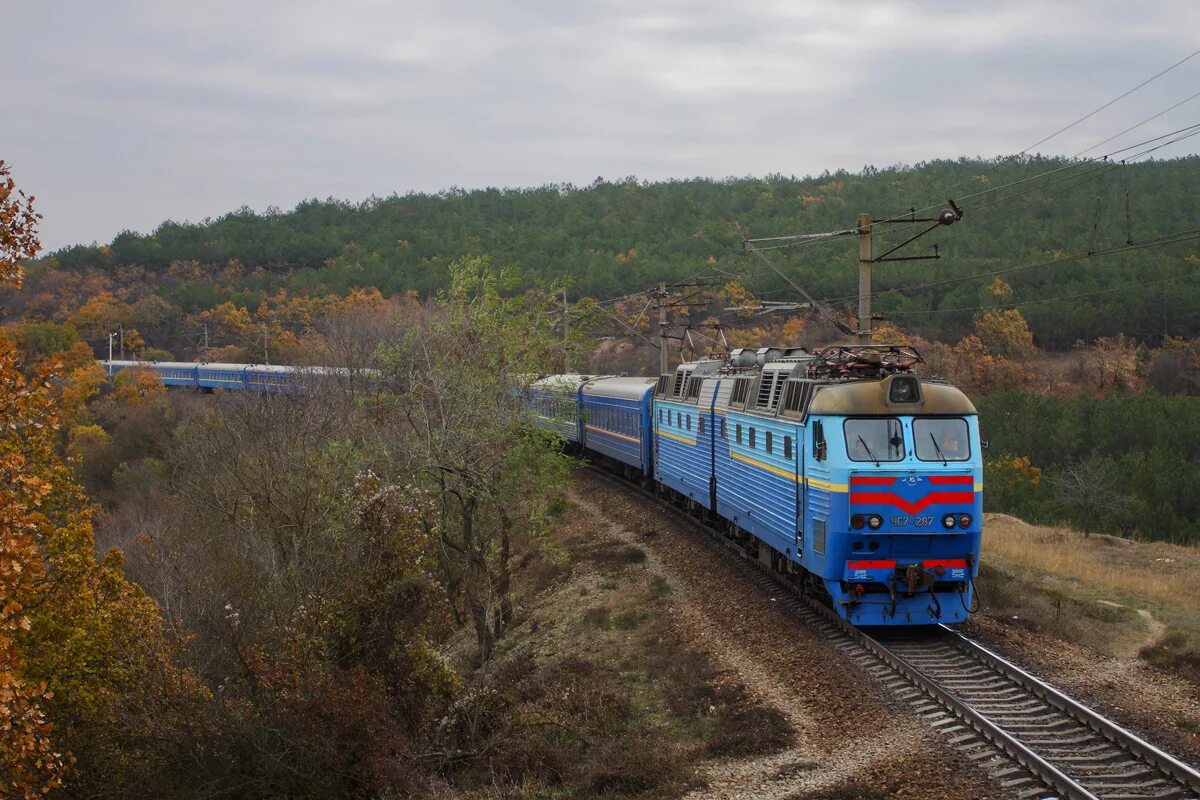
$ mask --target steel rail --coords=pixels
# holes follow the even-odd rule
[[[955,645],[1041,698],[1064,713],[1081,722],[1105,738],[1168,774],[1200,795],[1200,772],[1138,736],[1133,732],[1104,717],[1085,704],[1068,696],[1053,686],[963,634],[945,625],[940,626],[953,640]]]
[[[844,620],[828,605],[801,587],[783,580],[712,525],[640,484],[590,464],[589,471],[609,482],[632,488],[660,508],[701,529],[721,550],[738,556],[739,563],[751,567],[774,586],[788,591],[809,611],[816,612],[820,619],[857,645],[966,725],[1001,754],[1022,767],[1060,796],[1069,800],[1101,800],[1105,795],[1096,793],[1048,760],[926,672],[883,642]],[[1200,796],[1200,773],[1132,732],[1106,718],[999,655],[944,624],[933,628],[954,646],[999,676],[1006,678],[1141,761],[1155,768]]]
[[[907,660],[892,651],[882,642],[847,624],[842,627],[878,657],[943,706],[1015,761],[1029,769],[1070,800],[1102,800],[992,721]]]

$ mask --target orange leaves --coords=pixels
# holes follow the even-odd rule
[[[44,375],[32,382],[18,371],[15,353],[8,342],[0,342],[0,435],[0,600],[4,601],[0,616],[0,794],[25,798],[41,797],[42,793],[59,785],[66,765],[63,755],[56,753],[49,738],[50,728],[39,705],[45,691],[26,685],[22,677],[23,656],[17,639],[31,629],[31,620],[24,612],[45,570],[36,539],[37,525],[45,516],[34,511],[52,491],[48,480],[31,472],[44,458],[53,457],[54,418],[50,390]]]
[[[21,284],[22,270],[18,262],[33,257],[42,249],[36,233],[37,222],[41,216],[34,211],[34,198],[17,189],[7,164],[0,159],[0,285],[6,284],[16,286]]]

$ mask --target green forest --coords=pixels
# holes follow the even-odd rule
[[[1103,399],[1084,395],[1064,399],[1000,390],[976,399],[984,438],[989,442],[985,495],[988,508],[1011,513],[1027,521],[1067,525],[1086,532],[1104,532],[1132,538],[1193,543],[1200,539],[1200,471],[1194,457],[1200,450],[1200,403],[1196,396],[1165,396],[1151,390],[1142,394],[1121,393]]]
[[[1200,334],[1200,287],[1187,280],[1198,263],[1194,244],[1153,246],[1154,238],[1196,229],[1192,203],[1200,177],[1200,157],[1124,164],[1029,157],[949,160],[804,177],[780,176],[645,182],[632,177],[596,181],[587,186],[552,185],[523,189],[451,189],[435,194],[411,193],[356,202],[312,199],[289,211],[243,209],[195,223],[163,222],[152,234],[122,233],[109,244],[66,247],[30,265],[25,288],[0,300],[28,320],[69,317],[72,281],[105,288],[131,302],[165,300],[158,316],[191,317],[226,302],[252,310],[284,291],[291,296],[344,295],[367,286],[389,295],[410,291],[424,298],[448,285],[448,265],[470,254],[489,254],[500,264],[518,263],[530,285],[565,280],[573,295],[607,298],[644,290],[661,280],[680,281],[700,276],[723,282],[738,277],[760,298],[799,300],[798,293],[766,265],[741,250],[742,236],[765,237],[849,229],[864,211],[884,220],[915,207],[928,217],[955,200],[965,214],[960,223],[933,231],[895,255],[932,255],[936,243],[940,259],[880,264],[876,269],[876,310],[906,329],[930,339],[955,340],[970,330],[976,308],[993,301],[980,274],[1002,270],[1013,291],[1006,304],[1021,304],[1037,343],[1048,350],[1069,350],[1076,341],[1122,333],[1145,339]],[[778,268],[814,296],[847,308],[857,287],[855,236],[765,251]],[[875,226],[877,255],[924,227],[897,223]],[[166,331],[149,345],[172,353],[182,346],[180,330]],[[1072,259],[1117,247],[1117,253]],[[1031,270],[1012,268],[1060,260]]]

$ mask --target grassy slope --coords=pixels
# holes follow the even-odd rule
[[[701,783],[697,766],[710,759],[767,754],[790,745],[795,734],[781,713],[754,700],[736,677],[717,668],[710,657],[683,639],[665,605],[672,591],[665,581],[648,573],[645,551],[609,538],[575,506],[568,503],[544,550],[521,566],[521,601],[513,629],[506,635],[478,690],[482,697],[470,722],[484,732],[482,748],[430,792],[430,797],[483,800],[499,797],[553,798],[566,797],[678,797]]]
[[[988,513],[984,542],[983,571],[979,582],[985,614],[1081,644],[1108,656],[1141,658],[1200,683],[1200,594],[1195,589],[1200,573],[1200,549],[1157,542],[1138,542],[1101,535],[1087,535],[1061,528],[1033,526],[1006,515]]]

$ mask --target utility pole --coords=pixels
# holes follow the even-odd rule
[[[669,354],[667,346],[667,329],[668,329],[666,300],[668,295],[665,281],[659,284],[658,290],[655,296],[658,304],[659,320],[659,334],[658,338],[660,355],[660,374],[666,374],[669,370]]]
[[[203,339],[202,362],[207,363],[208,361],[209,340],[209,336],[207,323],[203,323]]]
[[[563,343],[564,373],[570,373],[569,336],[569,311],[567,295],[567,291],[565,287],[562,289],[563,305]]]
[[[123,324],[120,323],[118,333],[119,331],[119,336],[120,356],[121,360],[125,360],[125,346],[124,339]]]
[[[112,359],[113,361],[113,341],[117,334],[116,332],[108,333],[108,372],[110,376],[113,374]]]
[[[859,244],[859,278],[858,301],[858,344],[870,344],[872,340],[871,318],[873,249],[872,218],[870,213],[861,213],[858,226]]]

